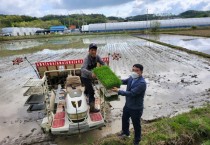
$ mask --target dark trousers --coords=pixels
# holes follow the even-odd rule
[[[89,104],[92,103],[96,102],[95,101],[94,93],[95,95],[92,83],[92,80],[90,79],[81,77],[82,81],[83,85],[84,83],[85,88],[85,92],[84,92],[89,98]]]
[[[123,110],[122,121],[122,130],[124,134],[129,135],[130,135],[129,128],[130,123],[129,120],[130,116],[133,124],[135,134],[134,139],[135,142],[140,142],[141,140],[141,128],[140,119],[142,115],[143,111],[142,109],[137,110],[131,109],[127,108],[129,107],[124,106]]]

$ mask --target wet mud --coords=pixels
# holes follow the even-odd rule
[[[143,74],[147,83],[147,89],[144,101],[144,111],[142,119],[146,121],[149,121],[164,117],[171,117],[180,113],[188,111],[193,108],[198,107],[210,102],[210,60],[180,51],[176,50],[133,37],[127,36],[119,37],[121,36],[103,36],[89,39],[85,38],[84,43],[88,43],[93,42],[101,44],[98,50],[98,54],[102,57],[108,56],[108,53],[120,53],[122,57],[118,60],[113,60],[110,55],[110,67],[115,73],[123,79],[129,76],[133,64],[140,63],[144,65],[144,72]],[[29,78],[37,78],[36,73],[34,71],[26,61],[18,65],[12,65],[12,60],[17,57],[22,57],[26,56],[31,63],[33,64],[38,61],[49,61],[75,59],[85,58],[89,49],[85,48],[78,49],[70,48],[56,51],[46,49],[32,54],[0,58],[0,108],[2,112],[0,115],[0,144],[4,145],[23,144],[48,144],[69,145],[86,143],[90,143],[109,134],[115,133],[121,131],[121,121],[122,109],[126,100],[122,95],[116,100],[110,102],[109,107],[110,112],[107,115],[106,122],[106,126],[99,130],[90,131],[83,134],[69,137],[70,136],[54,136],[44,134],[40,128],[41,118],[43,117],[42,112],[27,113],[26,109],[30,106],[25,106],[24,104],[28,97],[22,95],[27,88],[21,88]],[[121,89],[126,89],[126,86],[122,86]]]

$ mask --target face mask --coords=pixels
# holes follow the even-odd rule
[[[135,79],[139,77],[139,74],[135,73],[137,72],[132,72],[131,75],[132,78]]]

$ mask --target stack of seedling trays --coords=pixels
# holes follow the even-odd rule
[[[29,79],[24,85],[23,87],[29,87],[25,93],[24,92],[24,96],[29,96],[25,103],[25,105],[30,105],[28,109],[27,108],[27,112],[40,111],[45,109],[45,105],[44,103],[45,97],[43,92],[44,88],[43,84],[44,82],[40,79]]]
[[[28,109],[27,108],[27,112],[38,111],[45,109],[44,99],[44,95],[42,94],[32,94],[32,96],[31,94],[25,103],[25,105],[30,105]]]
[[[106,97],[116,96],[117,94],[117,93],[110,90],[114,87],[118,87],[119,88],[122,83],[121,81],[116,75],[110,68],[111,67],[105,66],[101,66],[103,67],[98,67],[93,70],[94,74],[98,77],[97,78],[101,83],[105,89],[105,92],[104,92]],[[100,90],[103,91],[104,89]]]

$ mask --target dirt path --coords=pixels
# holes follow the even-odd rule
[[[116,52],[121,54],[123,56],[119,61],[115,60],[111,61],[110,66],[121,78],[126,78],[130,73],[133,63],[140,63],[144,65],[144,76],[146,79],[148,86],[145,98],[145,107],[142,119],[149,120],[165,116],[172,116],[195,107],[201,106],[205,103],[210,102],[210,60],[192,55],[163,46],[159,45],[136,38],[127,36],[128,37],[111,36],[109,37],[96,38],[88,41],[104,44],[97,52],[103,57],[107,56],[107,54]],[[19,65],[12,65],[12,61],[16,56],[11,56],[13,57],[0,58],[0,109],[4,111],[0,115],[0,144],[21,144],[33,142],[33,140],[43,140],[43,143],[50,144],[50,142],[58,144],[76,144],[84,142],[90,142],[96,139],[104,136],[108,134],[120,131],[121,127],[121,111],[124,104],[124,97],[120,97],[120,101],[115,101],[111,102],[112,110],[110,120],[107,120],[107,127],[100,130],[95,130],[82,135],[82,139],[78,137],[44,137],[39,127],[40,119],[39,113],[27,113],[26,109],[30,106],[23,106],[28,97],[23,97],[22,95],[26,88],[22,88],[23,84],[31,77],[36,78],[36,75],[31,67],[25,62]],[[31,62],[33,64],[38,61],[44,61],[63,60],[84,58],[88,51],[85,47],[81,49],[65,49],[57,51],[45,50],[32,54],[25,55]],[[124,85],[121,89],[125,89]]]

